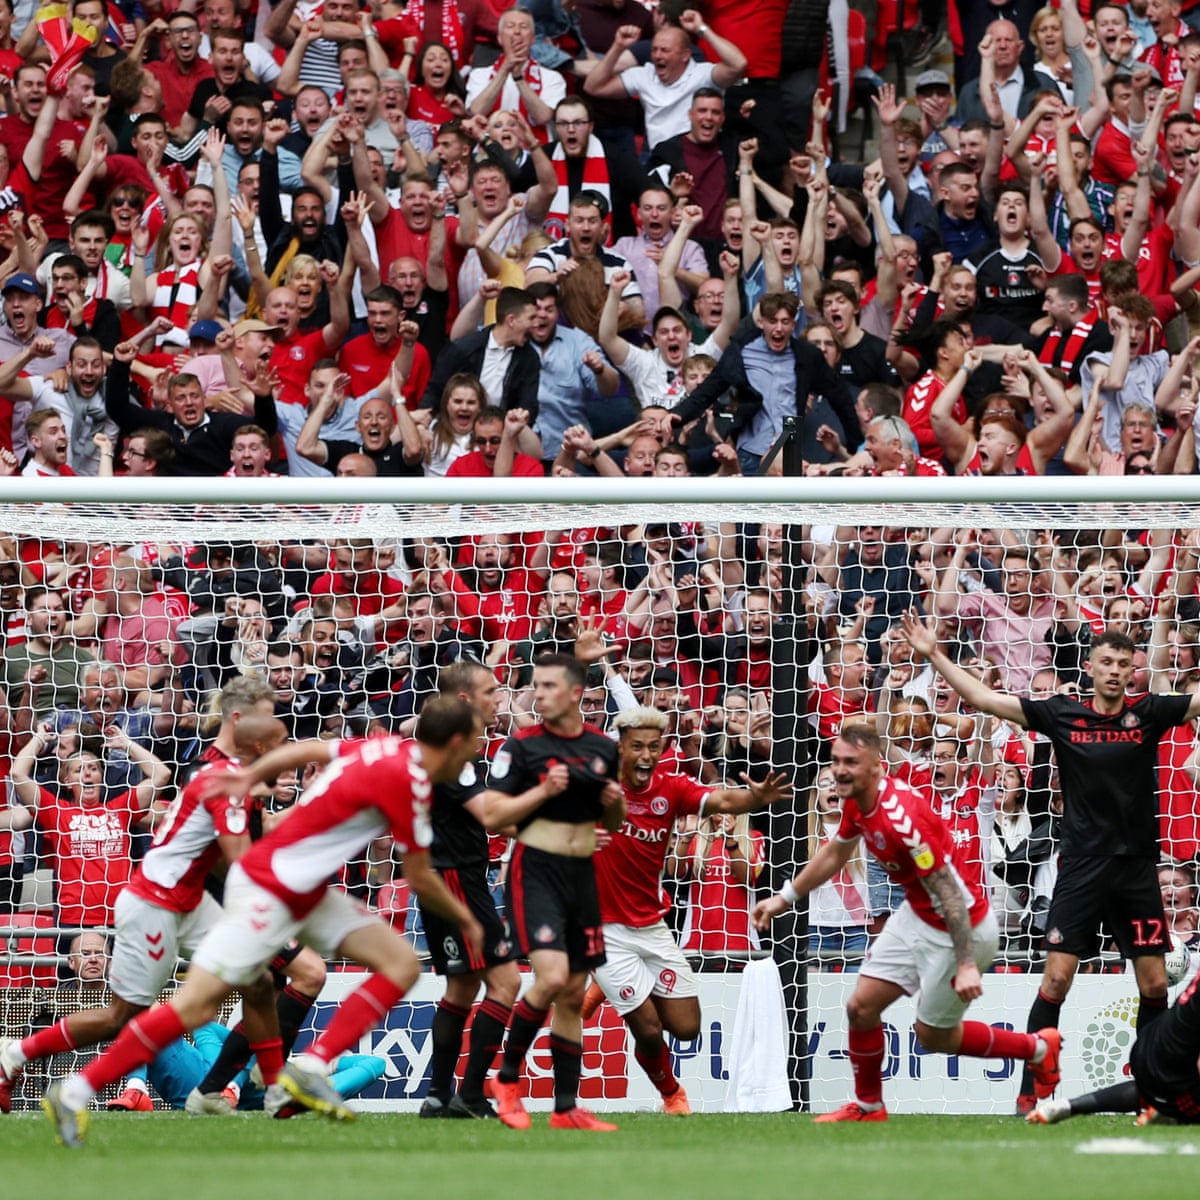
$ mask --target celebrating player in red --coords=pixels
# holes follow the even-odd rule
[[[755,924],[765,930],[772,919],[847,866],[862,838],[894,883],[904,887],[906,898],[869,950],[848,1004],[849,1054],[854,1075],[856,1100],[815,1119],[819,1122],[885,1121],[888,1115],[882,1099],[882,1070],[885,1048],[882,1013],[903,995],[916,995],[916,1037],[926,1051],[986,1058],[1016,1058],[1030,1062],[1039,1094],[1049,1096],[1057,1085],[1060,1036],[1055,1028],[1028,1035],[962,1019],[970,1002],[982,995],[981,972],[990,965],[998,945],[998,927],[976,873],[957,867],[950,831],[919,795],[883,771],[879,736],[870,728],[857,725],[843,728],[833,745],[831,767],[842,804],[842,819],[836,834],[778,894],[754,907]]]
[[[247,811],[240,798],[217,793],[204,796],[207,777],[251,761],[280,743],[287,734],[284,725],[274,717],[274,691],[263,682],[240,677],[222,691],[219,702],[222,720],[217,737],[206,752],[207,763],[193,778],[158,822],[151,848],[115,902],[115,947],[108,980],[113,995],[106,1007],[78,1011],[20,1041],[9,1042],[0,1053],[0,1107],[7,1111],[13,1080],[28,1062],[110,1040],[157,999],[175,970],[179,953],[192,953],[221,917],[220,905],[204,890],[205,878],[221,858],[232,865],[250,848]],[[246,988],[247,1031],[268,1083],[273,1082],[282,1064],[273,990],[268,986]]]
[[[676,819],[685,815],[737,814],[768,806],[792,791],[781,774],[772,774],[762,782],[740,789],[706,787],[690,777],[659,767],[670,718],[658,709],[639,707],[620,712],[613,723],[619,731],[620,779],[625,794],[626,818],[595,860],[607,962],[594,973],[599,986],[633,1033],[636,1059],[663,1098],[664,1112],[676,1114],[690,1113],[687,1095],[673,1073],[664,1030],[683,1042],[696,1038],[701,1028],[696,978],[665,923],[660,879]]]
[[[278,1082],[299,1104],[340,1120],[354,1117],[327,1078],[329,1065],[385,1016],[420,976],[420,960],[402,936],[360,902],[326,881],[378,836],[390,835],[404,859],[405,878],[423,903],[463,926],[465,940],[478,954],[483,932],[466,906],[451,896],[429,862],[431,784],[456,778],[474,755],[482,726],[473,708],[457,698],[437,697],[423,707],[414,741],[393,737],[373,738],[353,746],[318,775],[289,816],[230,869],[225,890],[225,914],[197,949],[187,979],[173,998],[132,1021],[110,1049],[83,1070],[51,1086],[42,1102],[63,1145],[80,1145],[87,1125],[87,1105],[97,1090],[146,1062],[171,1042],[215,1017],[223,1000],[237,987],[258,980],[277,951],[294,936],[326,957],[346,958],[367,967],[372,974],[340,1006],[315,1042],[281,1071]],[[236,796],[279,771],[336,751],[336,742],[284,746],[238,774],[213,773],[209,785]]]

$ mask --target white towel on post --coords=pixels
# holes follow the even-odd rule
[[[788,1029],[781,981],[776,963],[768,957],[748,962],[742,975],[734,1026],[726,1059],[729,1074],[724,1105],[725,1112],[777,1112],[790,1110],[793,1104],[787,1069],[788,1055]]]

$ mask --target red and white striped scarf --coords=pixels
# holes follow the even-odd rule
[[[557,191],[544,222],[545,232],[557,241],[566,236],[566,224],[570,200],[568,177],[568,165],[562,142],[557,142],[550,157],[557,181]],[[611,214],[612,202],[608,168],[603,145],[593,133],[588,140],[581,183],[581,188],[594,190],[604,196]]]
[[[1057,366],[1065,372],[1071,372],[1087,339],[1100,318],[1097,308],[1092,308],[1072,328],[1066,335],[1060,359],[1056,364],[1054,358],[1057,347],[1064,339],[1063,330],[1052,327],[1038,356],[1039,360],[1043,365]]]
[[[540,97],[544,84],[541,68],[537,62],[530,58],[525,65],[524,77],[534,94]],[[537,137],[544,143],[548,140],[548,131],[546,127],[538,124],[531,116],[522,97],[518,91],[518,111]],[[489,79],[494,78],[503,68],[505,60],[502,55],[492,67]],[[502,106],[503,88],[501,94],[501,101],[497,104],[497,108]]]
[[[158,338],[156,343],[160,346],[168,341],[187,344],[191,312],[198,300],[201,261],[197,260],[185,266],[164,268],[157,273],[155,292],[151,307],[151,319],[165,315],[171,320],[174,328]]]
[[[442,0],[440,40],[447,47],[456,66],[461,68],[467,65],[464,29],[456,0]],[[414,21],[423,34],[425,17],[425,0],[410,0],[404,11],[404,15]]]

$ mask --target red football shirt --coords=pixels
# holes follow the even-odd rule
[[[349,860],[362,855],[368,844],[380,836],[391,835],[397,854],[427,849],[433,840],[429,814],[432,786],[423,765],[419,743],[390,735],[362,741],[335,759],[307,788],[288,817],[241,858],[241,866],[253,881],[285,903],[297,919],[306,916],[323,898],[330,878]]]
[[[593,857],[603,923],[643,927],[655,924],[664,917],[667,910],[661,891],[661,876],[671,834],[677,817],[701,813],[710,788],[685,775],[665,770],[660,763],[645,790],[637,791],[623,785],[626,803],[626,818],[608,845]]]
[[[367,333],[346,342],[338,358],[339,366],[350,378],[350,394],[355,397],[362,396],[378,387],[387,377],[393,363],[401,348],[399,340],[389,348],[380,348],[371,334]],[[412,368],[403,386],[406,407],[411,410],[418,406],[431,376],[431,365],[428,350],[418,341],[413,348]]]
[[[206,777],[215,771],[236,770],[242,765],[238,760],[221,755],[219,759],[208,763],[198,771],[179,794],[156,828],[152,846],[135,872],[129,886],[132,893],[162,908],[179,913],[190,913],[199,906],[203,897],[205,879],[223,855],[218,840],[222,836],[237,837],[248,833],[248,811],[246,800],[224,796],[203,800],[200,795]]]
[[[860,837],[894,883],[904,887],[907,900],[919,918],[933,927],[945,931],[946,926],[922,880],[941,867],[951,867],[963,891],[972,925],[978,924],[988,912],[988,902],[980,880],[959,869],[954,842],[947,826],[913,790],[885,774],[880,781],[875,805],[869,814],[863,814],[852,796],[843,800],[842,817],[836,836],[839,841],[850,841]]]
[[[129,883],[133,868],[131,857],[131,828],[144,814],[132,789],[106,803],[84,807],[69,799],[61,799],[42,789],[36,815],[54,855],[60,923],[65,926],[110,926],[113,921],[113,905],[119,892]]]

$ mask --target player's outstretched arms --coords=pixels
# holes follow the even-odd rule
[[[925,658],[967,704],[974,708],[1023,727],[1027,725],[1019,698],[993,689],[949,658],[939,647],[936,634],[936,617],[922,618],[913,608],[902,615],[900,625],[902,635],[918,656]]]

